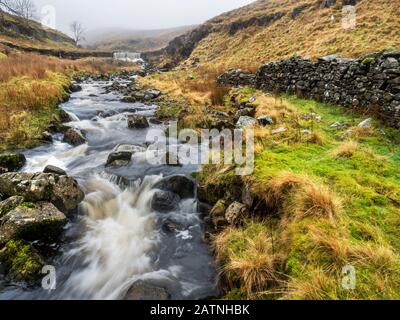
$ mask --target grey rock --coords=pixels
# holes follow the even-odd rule
[[[274,121],[271,117],[264,115],[265,116],[261,116],[257,118],[258,123],[262,126],[266,126],[275,124],[274,123]]]
[[[55,166],[50,165],[46,166],[42,173],[50,173],[59,175],[64,176],[62,175],[67,176],[67,175],[66,171],[62,169]]]
[[[174,176],[170,176],[163,179],[154,185],[152,188],[166,191],[170,191],[178,195],[181,199],[194,198],[195,196],[196,185],[193,180],[183,175],[178,175]]]
[[[279,129],[275,129],[270,132],[273,134],[278,134],[283,133],[289,130],[286,128],[277,128]]]
[[[6,214],[10,211],[14,209],[18,206],[24,202],[24,198],[20,196],[14,196],[0,202],[0,218]]]
[[[87,142],[86,139],[81,131],[77,129],[71,128],[69,128],[64,134],[64,136],[63,141],[70,144],[74,146],[78,146],[86,143]]]
[[[45,201],[53,203],[59,210],[65,213],[68,213],[76,208],[83,199],[85,195],[74,178],[65,176],[60,176],[56,174],[44,173],[8,173],[0,175],[0,193],[7,197],[20,196],[24,198],[24,201],[30,202]]]
[[[238,226],[242,224],[244,220],[248,217],[249,212],[247,208],[244,204],[237,202],[233,202],[228,208],[225,213],[225,217],[229,224],[234,226]]]
[[[155,211],[163,213],[168,212],[170,212],[176,210],[178,206],[180,201],[180,197],[176,194],[172,192],[168,191],[157,191],[154,195],[151,202],[151,208]]]
[[[0,154],[0,173],[13,172],[20,170],[25,165],[26,161],[26,160],[25,156],[21,153],[15,153],[11,154]]]
[[[236,127],[240,129],[243,128],[257,124],[257,120],[254,118],[247,116],[241,116],[237,122]]]
[[[125,297],[125,300],[138,301],[148,301],[157,300],[161,301],[170,300],[170,295],[166,289],[141,281],[138,281],[133,284],[128,291]]]
[[[144,129],[149,127],[149,123],[146,117],[144,116],[135,115],[132,115],[128,116],[128,128],[131,129]]]
[[[358,126],[360,128],[364,128],[373,126],[372,125],[372,118],[369,118],[361,122]]]
[[[59,237],[62,232],[64,226],[67,222],[65,215],[56,208],[53,204],[45,202],[38,202],[38,203],[27,205],[21,205],[10,211],[0,219],[0,245],[3,245],[11,240],[22,239],[29,241],[40,240],[53,240]]]

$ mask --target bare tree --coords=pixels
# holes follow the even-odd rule
[[[75,42],[76,45],[78,46],[81,41],[85,40],[84,34],[85,32],[85,30],[82,24],[78,21],[74,21],[70,26],[71,30],[73,33],[73,38]]]
[[[32,0],[0,0],[0,11],[4,12],[8,12],[27,19],[33,19],[36,12],[36,8]]]

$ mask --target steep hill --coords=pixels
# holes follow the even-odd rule
[[[355,57],[368,52],[392,48],[400,48],[400,7],[397,1],[385,0],[259,0],[249,5],[221,15],[210,20],[188,33],[174,39],[165,49],[146,54],[146,58],[151,61],[163,65],[176,65],[188,59],[190,64],[194,60],[206,64],[211,64],[227,68],[231,67],[254,68],[265,62],[289,57],[296,54],[314,58],[329,54],[339,54],[351,57]],[[356,10],[356,27],[352,29],[346,29],[342,27],[343,5],[355,4]]]
[[[45,28],[39,23],[35,21],[29,20],[5,13],[0,16],[0,43],[7,45],[10,44],[24,48],[52,49],[67,48],[74,49],[75,47],[74,41],[66,35],[56,30]]]
[[[86,37],[87,41],[86,43],[89,48],[114,51],[128,51],[143,52],[161,49],[168,45],[169,42],[175,38],[186,33],[195,28],[195,26],[184,26],[178,28],[154,30],[107,29],[94,32],[88,32]]]

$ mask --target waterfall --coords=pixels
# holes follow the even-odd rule
[[[141,55],[140,53],[132,52],[115,52],[113,55],[114,59],[117,60],[125,61],[130,62],[137,62],[135,61],[141,60]]]

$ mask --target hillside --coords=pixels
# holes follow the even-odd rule
[[[188,33],[173,40],[165,49],[147,54],[146,58],[155,63],[163,65],[175,65],[189,58],[190,62],[199,60],[202,64],[216,65],[226,68],[230,67],[255,68],[264,62],[286,58],[295,55],[302,55],[314,58],[330,54],[338,54],[351,57],[356,57],[367,52],[400,47],[400,22],[398,18],[400,11],[397,1],[383,0],[356,0],[352,1],[342,0],[258,0],[252,4],[224,14],[210,20]],[[343,4],[356,3],[356,29],[342,29],[342,10]]]
[[[56,30],[45,28],[38,22],[21,18],[14,15],[3,13],[2,17],[0,17],[0,43],[6,45],[10,44],[24,48],[53,49],[58,49],[62,48],[75,49],[75,45],[73,39],[62,33]]]
[[[154,30],[141,30],[119,29],[111,29],[97,30],[94,32],[88,32],[86,39],[86,44],[89,48],[101,50],[118,51],[128,51],[143,52],[157,50],[163,48],[176,37],[180,36],[193,29],[195,26],[184,26],[178,28]]]

